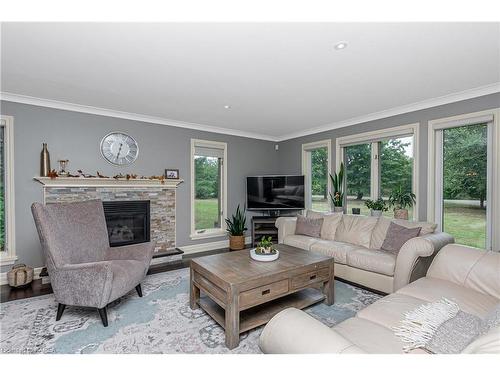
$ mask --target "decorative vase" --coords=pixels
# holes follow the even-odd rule
[[[245,245],[245,238],[242,234],[241,236],[230,236],[229,240],[230,244],[229,243],[230,250],[239,250],[244,249]]]
[[[341,206],[334,206],[334,208],[333,212],[343,212],[344,210],[345,209]]]
[[[394,217],[395,219],[399,219],[408,220],[408,210],[406,209],[394,209]]]
[[[371,210],[371,216],[374,217],[378,217],[382,216],[382,211],[380,210]]]
[[[50,168],[50,156],[49,152],[47,148],[47,143],[43,143],[42,145],[42,149],[40,159],[40,176],[43,177],[48,177],[48,175],[51,169]]]

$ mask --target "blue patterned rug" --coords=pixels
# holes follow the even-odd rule
[[[224,344],[224,330],[200,309],[193,311],[189,308],[189,269],[182,269],[169,272],[147,276],[143,284],[144,297],[140,299],[134,291],[116,301],[108,307],[109,326],[104,328],[95,309],[68,307],[60,321],[55,321],[57,305],[53,295],[48,295],[4,303],[0,305],[0,353],[201,353],[259,353],[258,340],[262,327],[242,334],[240,344],[236,349],[228,350]],[[344,283],[336,281],[335,290],[335,304],[331,306],[320,303],[304,310],[330,327],[352,316],[359,310],[377,300],[380,296]]]

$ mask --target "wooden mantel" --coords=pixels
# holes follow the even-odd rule
[[[176,187],[185,180],[182,179],[166,179],[162,181],[149,179],[130,179],[98,178],[62,177],[51,178],[49,177],[40,177],[36,176],[34,179],[46,187],[122,187],[145,188],[150,187],[173,188],[178,188]]]

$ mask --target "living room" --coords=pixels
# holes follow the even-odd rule
[[[1,22],[1,82],[0,329],[2,358],[20,358],[15,354],[260,354],[297,354],[343,354],[399,354],[408,359],[421,354],[500,354],[500,21],[487,19],[482,22],[88,22],[31,22],[15,17]]]

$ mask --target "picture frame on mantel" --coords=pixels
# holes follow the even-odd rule
[[[165,178],[168,179],[179,179],[179,169],[165,169]]]

